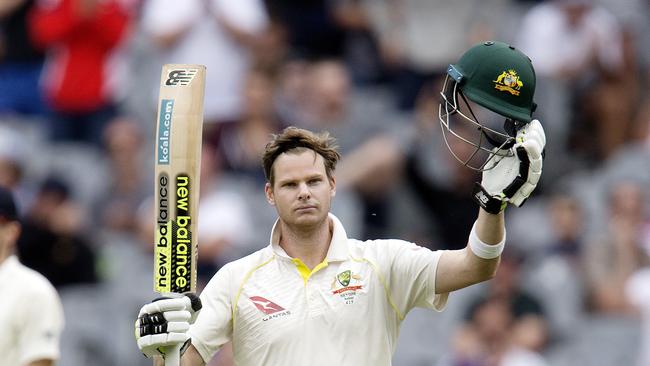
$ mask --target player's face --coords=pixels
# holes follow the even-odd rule
[[[274,172],[274,183],[272,187],[268,182],[265,188],[268,201],[275,206],[281,220],[287,225],[304,229],[315,228],[326,220],[331,204],[331,200],[335,193],[335,179],[329,180],[327,176],[323,157],[310,149],[296,153],[283,153],[275,161],[273,166]]]

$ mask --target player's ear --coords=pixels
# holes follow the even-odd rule
[[[333,176],[328,180],[330,180],[330,184],[331,188],[330,189],[330,194],[332,198],[335,197],[336,193],[336,180],[334,176]]]
[[[267,200],[271,205],[275,205],[275,203],[272,186],[271,185],[269,182],[267,182],[264,189],[265,191],[265,195]]]

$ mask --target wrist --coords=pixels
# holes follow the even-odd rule
[[[472,195],[473,200],[486,212],[492,214],[499,214],[506,208],[507,204],[506,198],[503,194],[499,195],[492,195],[488,192],[485,189],[480,183],[476,183],[473,190]]]
[[[504,229],[503,237],[499,243],[495,244],[488,244],[482,241],[478,236],[476,228],[476,222],[475,222],[470,233],[468,243],[471,251],[478,257],[489,260],[496,258],[500,256],[504,249],[506,238],[506,234]]]

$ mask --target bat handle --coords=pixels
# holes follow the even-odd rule
[[[180,366],[180,350],[182,346],[181,344],[175,346],[167,348],[164,360],[164,365],[167,366]]]

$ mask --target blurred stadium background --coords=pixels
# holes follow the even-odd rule
[[[437,250],[463,247],[477,210],[470,198],[471,185],[480,177],[451,160],[442,142],[437,116],[438,92],[445,67],[475,42],[496,38],[511,43],[530,56],[538,73],[537,116],[546,128],[548,143],[544,174],[539,188],[523,208],[507,210],[508,246],[497,279],[453,294],[445,312],[413,311],[404,322],[394,361],[395,366],[495,365],[488,355],[518,346],[542,357],[547,365],[650,365],[650,200],[650,3],[645,0],[236,0],[4,0],[0,6],[0,183],[16,192],[25,222],[18,250],[22,262],[42,273],[57,287],[64,305],[66,320],[59,366],[151,365],[135,347],[132,324],[140,305],[152,299],[152,160],[158,80],[162,63],[202,63],[208,68],[200,213],[200,280],[204,283],[222,264],[265,246],[276,213],[264,200],[259,156],[270,133],[289,125],[329,130],[338,138],[345,158],[337,171],[339,191],[333,210],[346,224],[350,236],[362,239],[397,236]],[[210,365],[231,365],[226,351]]]

